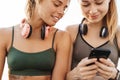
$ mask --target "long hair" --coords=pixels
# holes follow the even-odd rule
[[[115,36],[118,25],[117,22],[118,24],[118,17],[116,4],[115,0],[110,0],[109,7],[109,9],[105,17],[106,23],[108,27],[109,33],[109,38],[112,43]]]
[[[31,19],[31,17],[33,14],[36,4],[35,0],[27,0],[26,8],[25,9],[26,17],[29,19]]]

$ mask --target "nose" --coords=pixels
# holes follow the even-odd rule
[[[89,11],[90,14],[94,14],[98,12],[96,11],[98,11],[96,6],[92,5]]]
[[[59,15],[63,16],[64,15],[64,11],[65,11],[63,7],[60,7],[57,11]]]

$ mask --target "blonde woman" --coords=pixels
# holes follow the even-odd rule
[[[7,56],[7,60],[9,69],[9,80],[64,80],[67,72],[68,72],[68,65],[71,42],[69,34],[67,32],[59,30],[53,27],[58,20],[59,20],[63,17],[64,13],[64,12],[68,6],[69,2],[69,0],[27,0],[26,13],[27,18],[21,23],[26,22],[28,22],[26,24],[22,25],[17,25],[12,27],[6,28],[1,28],[0,31],[0,80],[1,80],[5,62]]]
[[[72,57],[71,62],[72,60],[71,66],[71,70],[68,74],[67,76],[67,80],[120,80],[119,70],[116,68],[118,64],[118,60],[120,56],[120,29],[118,29],[117,21],[118,15],[117,17],[117,12],[115,0],[79,0],[79,2],[83,16],[84,17],[81,23],[76,25],[71,25],[67,27],[67,30],[70,34],[72,39],[73,47]],[[98,59],[100,60],[98,62],[97,58],[88,59],[88,57],[93,50],[97,50],[95,49],[104,50],[110,50],[111,52],[108,58],[106,59],[102,57]],[[92,63],[95,63],[91,65],[88,65]]]

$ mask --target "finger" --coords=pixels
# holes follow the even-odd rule
[[[104,75],[108,76],[112,73],[110,72],[108,72],[101,69],[98,69],[98,72]]]
[[[74,75],[74,79],[77,80],[78,78],[83,80],[86,76],[84,75],[89,71],[85,72],[87,71],[82,72],[80,71],[84,68],[82,66],[81,68],[77,69],[79,68],[74,68],[74,73],[76,73],[76,75]]]
[[[101,58],[99,59],[100,61],[101,62],[106,65],[108,66],[115,67],[115,64],[111,61],[112,60],[108,58],[108,59]]]
[[[107,75],[101,74],[103,73],[97,73],[106,80],[110,79],[111,78]]]
[[[85,58],[80,61],[82,62],[79,62],[78,66],[85,66],[91,63],[96,63],[94,62],[98,59],[95,58],[91,59]]]
[[[98,68],[95,64],[93,65],[88,66],[84,67],[86,68],[86,71],[97,70]]]
[[[97,71],[97,66],[95,65],[93,65],[89,67],[88,66],[82,67],[77,67],[77,70],[81,73],[82,73],[95,70]]]
[[[91,71],[87,71],[83,73],[83,76],[95,75],[97,72],[97,70],[93,70]]]
[[[95,65],[85,66],[80,66],[80,65],[76,67],[80,72],[90,71],[93,70],[97,70],[98,67],[94,64]]]
[[[93,74],[95,75],[91,75],[83,77],[83,79],[81,80],[93,80],[93,78],[97,75]]]
[[[105,71],[110,72],[111,71],[111,67],[108,66],[104,64],[99,62],[95,62],[96,65],[101,69]]]
[[[81,75],[82,79],[88,79],[89,80],[91,78],[95,77],[97,72],[97,70],[93,70],[91,71],[87,71],[82,73]]]

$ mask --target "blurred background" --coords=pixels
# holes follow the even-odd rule
[[[21,18],[22,20],[25,16],[24,10],[25,8],[26,0],[1,0],[0,5],[0,27],[10,27],[17,24],[21,22]],[[76,24],[80,23],[82,18],[79,4],[77,1],[78,0],[71,0],[70,5],[68,9],[68,10],[64,16],[55,26],[56,27],[63,30],[65,29],[65,27],[71,24]],[[8,80],[8,69],[7,62],[6,62],[3,74],[3,76],[2,80]],[[120,0],[116,0],[118,10],[118,14],[119,18],[118,17],[119,21],[118,20],[119,24],[120,26]],[[120,61],[119,59],[119,64],[118,68],[120,69]]]

